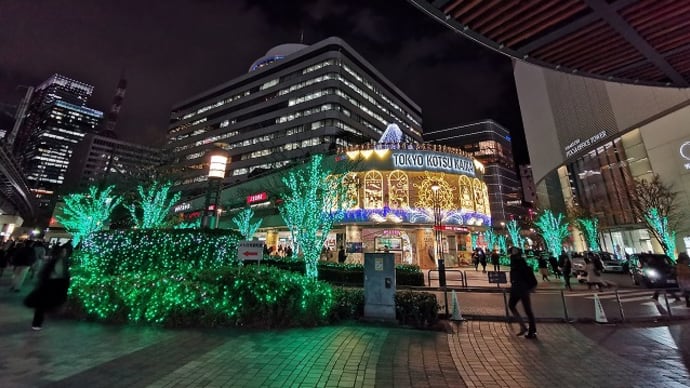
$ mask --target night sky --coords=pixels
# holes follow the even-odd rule
[[[17,85],[37,85],[55,72],[95,85],[95,92],[88,105],[107,112],[122,70],[129,82],[117,129],[121,139],[160,146],[164,143],[170,109],[173,104],[245,73],[252,62],[274,45],[299,41],[302,32],[305,44],[311,44],[330,36],[341,37],[423,108],[423,129],[429,131],[487,118],[493,119],[512,131],[517,162],[527,161],[524,139],[510,59],[463,38],[423,14],[405,0],[342,0],[308,1],[276,0],[147,0],[0,0],[0,103],[16,104],[24,92]]]

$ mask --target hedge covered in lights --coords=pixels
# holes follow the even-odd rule
[[[303,276],[304,263],[298,260],[281,260],[269,265],[243,265],[237,262],[236,249],[240,236],[228,230],[183,230],[147,230],[109,231],[93,234],[78,247],[73,256],[69,310],[74,317],[112,322],[142,322],[160,324],[172,327],[187,327],[238,326],[268,328],[317,325],[344,319],[359,319],[363,313],[363,290],[335,288],[327,283]],[[426,328],[437,319],[438,306],[434,294],[397,292],[396,309],[400,322]],[[319,273],[347,283],[350,278],[356,283],[362,280],[362,266],[322,263]],[[423,276],[416,266],[398,266],[398,276],[416,279]]]

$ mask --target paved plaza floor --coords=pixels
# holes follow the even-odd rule
[[[0,387],[297,387],[677,387],[690,387],[690,325],[686,322],[665,326],[639,326],[539,324],[537,341],[515,336],[516,326],[500,322],[476,322],[450,323],[451,332],[425,331],[352,322],[327,327],[264,331],[233,329],[196,330],[172,330],[147,326],[113,325],[48,318],[41,332],[30,330],[31,312],[20,304],[28,289],[18,294],[8,292],[4,282],[0,282],[0,383]]]

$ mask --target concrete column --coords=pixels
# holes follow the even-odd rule
[[[274,247],[274,249],[278,249],[278,234],[277,230],[273,229],[271,229],[267,231],[266,238],[266,246],[270,248],[270,247]]]

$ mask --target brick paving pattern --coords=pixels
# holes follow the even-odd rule
[[[198,330],[173,330],[137,325],[119,326],[47,318],[43,332],[30,331],[31,312],[20,304],[28,289],[19,294],[9,293],[0,281],[0,387],[225,387],[575,387],[690,387],[690,323],[685,322],[668,325],[580,325],[539,323],[539,340],[529,340],[514,336],[515,327],[505,323],[472,321],[452,325],[453,333],[414,330],[390,326],[350,323],[326,327],[269,331],[233,329]]]

